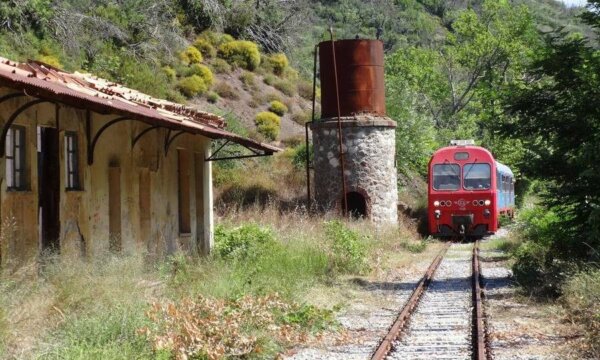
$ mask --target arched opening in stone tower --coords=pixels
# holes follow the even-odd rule
[[[365,197],[361,194],[357,192],[349,192],[346,194],[347,206],[348,212],[351,217],[357,219],[367,217],[367,201]]]

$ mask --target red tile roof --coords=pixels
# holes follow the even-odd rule
[[[78,72],[69,73],[37,61],[29,61],[25,63],[19,63],[0,57],[0,85],[10,87],[24,92],[30,96],[62,103],[81,109],[87,109],[104,114],[112,113],[138,120],[176,130],[183,130],[190,133],[203,135],[213,139],[226,139],[245,146],[268,153],[276,152],[282,150],[276,147],[245,138],[225,130],[226,124],[222,117],[187,106],[161,99],[155,98],[140,92],[92,75]]]

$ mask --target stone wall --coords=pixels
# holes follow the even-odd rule
[[[368,116],[357,116],[349,118],[342,118],[343,150],[345,154],[345,179],[347,192],[357,192],[367,199],[367,216],[375,223],[397,223],[397,176],[395,164],[395,122],[387,118]],[[314,174],[315,202],[322,211],[340,210],[343,202],[339,153],[338,126],[336,118],[313,123],[311,127],[312,131],[314,151]]]

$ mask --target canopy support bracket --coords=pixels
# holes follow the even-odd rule
[[[262,152],[262,153],[250,147],[241,144],[233,143],[228,139],[220,146],[208,157],[203,160],[208,161],[216,161],[231,160],[249,158],[270,156],[274,153],[268,151]],[[252,152],[252,154],[246,155],[235,155],[229,156],[217,157],[223,148],[231,144],[239,145],[248,150]]]
[[[16,110],[10,117],[3,126],[1,135],[0,136],[0,157],[5,157],[6,137],[10,128],[20,114],[29,108],[38,104],[45,103],[54,103],[47,100],[40,99],[36,99],[28,102],[23,105]],[[2,101],[12,98],[16,97],[16,94],[12,94],[4,97],[0,99]]]
[[[97,143],[101,135],[105,131],[114,124],[122,122],[126,120],[136,120],[125,116],[116,118],[110,121],[105,124],[98,130],[90,141],[92,121],[90,112],[88,111],[86,122],[86,128],[87,126],[86,132],[88,135],[88,165],[92,165],[94,160],[94,151]]]
[[[164,153],[166,158],[170,147],[174,140],[178,137],[186,132],[182,130],[183,131],[179,131],[172,136],[171,137],[171,132],[173,132],[169,129],[165,138]]]
[[[145,129],[142,131],[137,135],[136,135],[132,141],[132,151],[138,141],[147,133],[153,130],[161,128],[161,126],[159,126],[155,125]]]

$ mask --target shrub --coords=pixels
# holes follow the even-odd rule
[[[214,79],[214,77],[212,71],[206,66],[201,64],[194,64],[190,66],[189,75],[196,75],[200,77],[205,83],[209,88],[213,83]]]
[[[61,69],[63,67],[60,61],[56,56],[50,55],[43,55],[39,57],[38,60],[51,66],[57,68]]]
[[[207,101],[214,104],[215,103],[217,102],[220,97],[219,96],[216,92],[212,91],[209,91],[206,95]]]
[[[181,104],[185,104],[186,103],[186,99],[182,94],[180,91],[174,90],[170,90],[167,92],[166,99],[168,100],[177,103]]]
[[[278,54],[275,54],[268,57],[267,60],[274,73],[279,76],[283,75],[285,70],[289,67],[289,62],[285,54],[281,53]]]
[[[222,34],[222,35],[219,40],[219,45],[227,43],[234,41],[235,41],[234,37],[228,34]]]
[[[219,48],[219,56],[227,60],[229,64],[235,65],[251,71],[257,68],[261,60],[260,53],[257,44],[250,41],[236,40],[222,44]]]
[[[268,248],[272,247],[275,243],[275,236],[273,231],[269,228],[265,227],[261,227],[255,224],[247,224],[233,228],[227,228],[222,225],[218,225],[215,229],[215,250],[218,255],[224,258],[241,259],[255,258]]]
[[[262,134],[266,137],[271,140],[275,140],[279,134],[280,128],[280,117],[272,112],[261,112],[256,115],[255,120],[257,127],[258,132]]]
[[[163,98],[166,96],[169,89],[167,77],[160,68],[152,66],[148,63],[141,63],[136,59],[128,57],[122,59],[122,64],[118,71],[118,77],[123,84],[129,87],[159,98]]]
[[[306,112],[300,111],[301,112],[296,112],[292,114],[292,120],[297,123],[301,125],[303,125],[310,121],[311,116],[310,112]]]
[[[551,244],[556,236],[560,229],[560,217],[555,212],[547,210],[539,206],[522,211],[520,215],[518,229],[526,239],[544,244]]]
[[[269,110],[272,112],[280,116],[283,116],[288,111],[288,107],[286,105],[279,101],[273,101],[270,103]]]
[[[221,33],[214,32],[209,30],[205,30],[197,37],[197,41],[199,39],[205,40],[208,43],[214,47],[217,47],[224,43],[229,42],[235,40],[230,35]]]
[[[560,287],[566,276],[574,272],[573,264],[557,260],[549,247],[532,241],[526,241],[520,245],[515,252],[515,262],[512,268],[516,281],[527,290],[530,294],[538,296],[557,296],[560,292]]]
[[[239,80],[243,83],[246,90],[253,88],[255,88],[256,84],[255,81],[255,77],[253,73],[246,71],[245,71],[240,75]]]
[[[212,58],[216,57],[217,53],[216,49],[214,47],[209,41],[204,38],[200,37],[199,36],[193,44],[194,48],[195,47],[202,53],[203,57],[208,58]]]
[[[561,299],[566,309],[569,320],[584,326],[586,330],[584,333],[587,341],[590,358],[596,358],[600,353],[600,269],[595,269],[578,273],[567,280],[562,288],[563,295]]]
[[[290,148],[295,148],[305,143],[305,136],[303,135],[297,134],[299,135],[293,135],[282,140],[283,145]]]
[[[282,98],[277,94],[273,92],[272,92],[265,95],[264,100],[267,102],[277,101],[282,102]]]
[[[263,77],[263,81],[266,85],[273,86],[277,80],[278,79],[274,76],[270,74],[267,74]]]
[[[214,59],[211,65],[213,69],[216,73],[223,74],[227,74],[231,72],[232,70],[231,66],[224,60],[222,59]]]
[[[203,31],[198,35],[197,40],[202,39],[214,46],[219,45],[218,42],[219,37],[220,39],[220,34],[214,32],[210,30],[206,30],[204,31]]]
[[[289,81],[285,80],[280,80],[275,82],[274,87],[283,93],[288,96],[294,96],[295,94],[296,89],[293,83]]]
[[[203,59],[202,55],[199,50],[192,46],[188,46],[185,50],[181,52],[179,56],[181,61],[186,64],[192,64],[199,63],[203,61]]]
[[[207,91],[208,87],[202,78],[197,75],[194,75],[180,79],[177,86],[182,93],[188,97],[193,97],[197,95],[201,94]]]
[[[307,81],[302,81],[298,82],[297,88],[299,95],[303,98],[307,100],[312,101],[313,93],[313,84]]]
[[[299,78],[299,72],[294,69],[290,67],[288,67],[284,69],[283,75],[282,77],[291,81],[297,81]]]
[[[164,73],[170,81],[175,81],[177,76],[177,71],[169,66],[164,66],[162,69]]]
[[[293,150],[292,160],[292,164],[298,169],[304,169],[306,165],[306,144],[304,143],[299,144],[301,145],[296,146]],[[309,145],[309,156],[312,160],[313,154],[314,156],[312,145]]]
[[[327,239],[331,246],[330,260],[332,264],[333,269],[341,273],[361,273],[368,269],[366,251],[365,238],[361,236],[356,232],[348,228],[340,220],[334,220],[325,223],[325,230]]]
[[[227,83],[223,81],[220,81],[214,88],[214,89],[218,95],[224,98],[230,99],[233,100],[237,100],[239,99],[239,95],[237,91]]]

